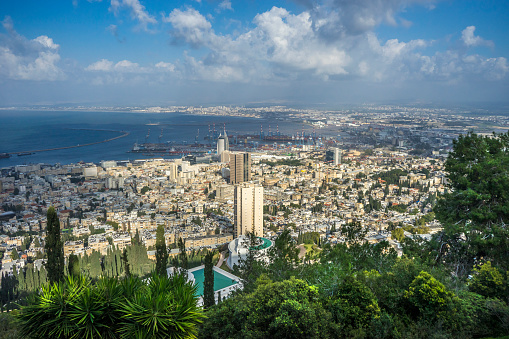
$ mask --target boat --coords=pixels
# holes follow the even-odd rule
[[[6,153],[0,153],[0,159],[10,158],[11,156],[10,154]]]
[[[30,152],[20,152],[22,153],[17,153],[17,156],[26,156],[31,155],[36,153]]]

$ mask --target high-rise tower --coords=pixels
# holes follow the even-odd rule
[[[250,183],[243,183],[235,187],[234,194],[234,237],[236,238],[242,235],[245,235],[249,232],[259,237],[263,236],[263,187]]]
[[[220,155],[225,151],[228,151],[229,149],[229,143],[228,136],[227,136],[225,128],[224,127],[223,134],[220,134],[220,135],[217,141],[217,155],[221,156]]]
[[[341,164],[341,149],[337,148],[334,148],[333,162],[334,166]]]
[[[230,153],[230,184],[235,184],[251,180],[251,157],[250,153]]]

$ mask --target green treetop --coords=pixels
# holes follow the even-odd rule
[[[48,274],[48,278],[51,283],[62,281],[64,277],[64,262],[63,243],[60,236],[60,223],[56,212],[53,206],[48,208],[47,215],[47,231],[45,244],[45,248],[47,255],[46,269]]]
[[[166,269],[167,271],[168,254],[165,241],[164,232],[164,226],[160,224],[157,228],[156,235],[156,269],[155,267],[157,273],[163,275],[167,274]]]

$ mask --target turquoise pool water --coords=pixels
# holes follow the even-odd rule
[[[259,239],[263,240],[263,242],[262,244],[255,247],[254,250],[262,250],[268,248],[273,243],[268,239],[259,237]]]
[[[219,290],[233,285],[237,283],[236,281],[219,273],[214,270],[214,292]],[[196,271],[191,272],[194,276],[196,285],[198,286],[197,293],[198,297],[203,295],[204,271],[203,268]]]

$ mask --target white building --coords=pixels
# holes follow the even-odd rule
[[[219,137],[217,141],[217,155],[221,156],[222,153],[229,150],[229,142],[228,137],[225,130],[224,129],[224,133],[221,135]]]
[[[341,150],[338,148],[334,148],[333,162],[334,166],[341,164]]]
[[[234,194],[234,237],[236,238],[242,235],[246,235],[248,232],[254,234],[259,237],[263,236],[263,187],[261,186],[250,183],[243,183],[235,187]]]

